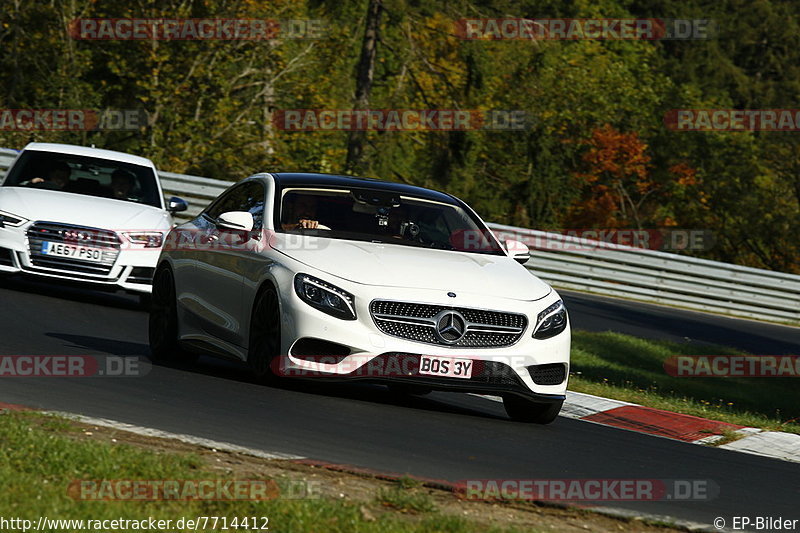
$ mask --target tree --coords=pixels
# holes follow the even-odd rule
[[[383,10],[382,0],[369,0],[365,21],[365,30],[361,50],[360,58],[357,69],[354,109],[368,109],[373,81],[378,41],[378,35],[381,14]],[[348,135],[347,154],[345,168],[349,171],[357,173],[363,168],[363,148],[367,132],[355,130]]]

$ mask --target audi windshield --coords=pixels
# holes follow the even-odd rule
[[[157,207],[162,207],[156,177],[151,169],[144,166],[92,157],[40,151],[25,151],[4,181],[3,186],[26,187],[100,197],[145,204]]]

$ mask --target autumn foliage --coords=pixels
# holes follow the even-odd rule
[[[590,138],[583,143],[586,149],[581,159],[581,170],[574,174],[575,185],[582,193],[569,209],[566,220],[569,227],[640,228],[653,222],[651,204],[648,200],[659,189],[650,177],[651,158],[647,153],[648,147],[636,133],[624,133],[607,124],[592,131]]]
[[[148,123],[138,131],[0,131],[0,147],[20,149],[31,140],[96,146],[148,156],[163,170],[236,181],[259,171],[348,172],[348,155],[358,162],[349,172],[444,190],[467,201],[488,221],[542,229],[679,227],[714,232],[714,248],[695,253],[706,258],[783,271],[800,270],[800,132],[683,132],[664,128],[664,114],[675,109],[796,109],[800,78],[800,3],[777,0],[628,2],[617,0],[537,2],[527,7],[499,0],[407,2],[403,0],[315,2],[304,0],[160,0],[71,0],[67,2],[8,1],[0,13],[0,109],[136,109],[146,114]],[[465,40],[458,37],[456,22],[466,17],[685,18],[692,13],[717,23],[719,34],[708,40]],[[91,18],[235,18],[324,23],[321,37],[308,39],[175,41],[83,41],[69,38],[71,20]],[[347,131],[284,131],[274,126],[273,116],[285,109],[346,110],[353,108],[522,111],[528,119],[523,130],[488,129],[414,132],[369,131],[350,139]],[[368,47],[369,69],[358,69],[366,34],[375,35]],[[380,18],[368,17],[369,7],[379,7]],[[368,20],[377,20],[377,32],[367,32]]]

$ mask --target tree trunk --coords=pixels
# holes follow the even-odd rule
[[[383,9],[382,0],[369,0],[365,25],[365,31],[362,43],[361,53],[356,75],[356,87],[354,105],[354,109],[368,109],[370,96],[373,82],[380,16]],[[361,173],[363,166],[363,150],[366,139],[366,131],[351,131],[348,136],[346,170],[351,173]]]

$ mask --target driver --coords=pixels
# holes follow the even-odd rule
[[[37,177],[27,181],[20,183],[20,185],[27,186],[33,185],[54,190],[65,190],[68,184],[71,173],[71,168],[65,163],[60,161],[53,164],[48,170],[45,178]]]
[[[289,194],[284,201],[284,207],[285,211],[284,220],[281,225],[284,231],[302,229],[318,229],[320,225],[317,216],[317,196],[306,194]]]

